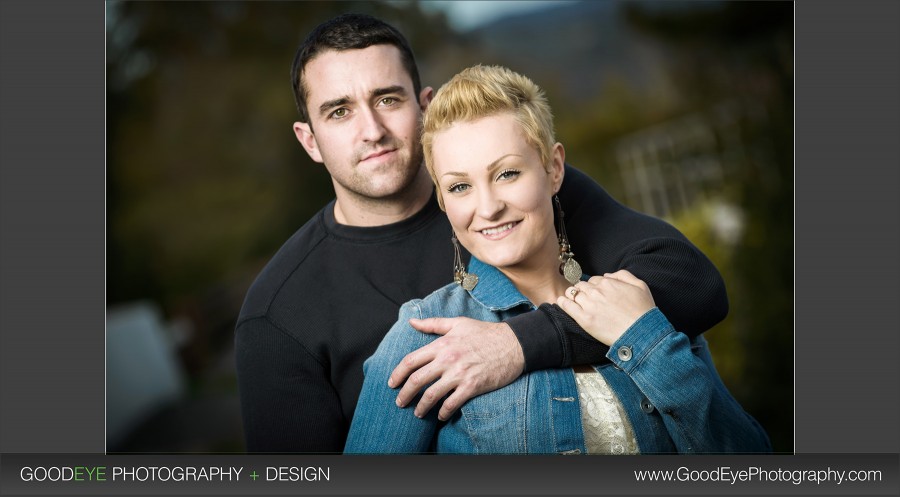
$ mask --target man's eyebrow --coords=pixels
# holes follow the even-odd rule
[[[492,172],[499,167],[502,161],[508,157],[514,156],[519,157],[521,156],[518,154],[514,154],[510,153],[502,156],[490,163],[486,168],[489,173]],[[442,175],[442,177],[447,175],[461,177],[465,177],[469,175],[465,172],[449,171]]]
[[[320,115],[325,113],[332,108],[340,106],[345,105],[351,101],[350,96],[343,96],[338,98],[327,101],[323,103],[319,106],[319,111]]]
[[[374,89],[371,93],[373,97],[377,97],[389,94],[407,95],[407,90],[403,86],[397,85],[387,87]]]

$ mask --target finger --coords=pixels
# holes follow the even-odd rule
[[[629,272],[624,269],[607,277],[604,283],[607,287],[605,295],[630,295],[633,297],[640,295],[650,301],[651,306],[656,305],[653,301],[652,294],[646,283]]]
[[[593,285],[599,285],[602,281],[604,277],[602,276],[593,276],[588,279],[589,283]]]
[[[433,347],[429,344],[418,349],[406,355],[394,369],[388,379],[388,387],[395,388],[400,385],[415,371],[434,360],[436,353]]]
[[[454,388],[455,384],[451,381],[441,378],[425,390],[415,409],[414,413],[417,417],[422,418],[433,408],[437,401],[443,398]]]
[[[588,297],[596,298],[596,294],[600,291],[597,285],[588,281],[581,281],[576,283],[575,287],[579,290],[579,294],[583,294]]]
[[[557,303],[557,305],[565,311],[579,326],[585,330],[589,329],[590,314],[579,304],[563,297],[559,297]]]
[[[582,323],[587,313],[586,312],[581,305],[565,297],[559,297],[557,300],[557,305],[561,308],[571,317],[577,322],[584,327]]]
[[[604,275],[604,276],[636,286],[643,286],[644,284],[643,280],[641,280],[628,271],[623,269],[609,274]]]
[[[423,388],[441,377],[443,370],[435,366],[433,362],[428,365],[422,367],[412,373],[403,385],[398,394],[396,400],[396,404],[400,407],[405,407],[421,392]]]
[[[460,407],[473,397],[475,392],[465,389],[460,386],[448,397],[444,401],[441,406],[438,416],[439,420],[444,421],[448,421]]]
[[[433,334],[444,335],[452,329],[454,322],[457,318],[435,318],[417,319],[413,318],[408,321],[413,328],[421,332]]]

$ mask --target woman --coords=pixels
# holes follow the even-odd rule
[[[423,148],[427,167],[436,186],[438,199],[453,228],[452,244],[460,243],[473,255],[467,270],[462,266],[457,245],[456,281],[423,298],[402,305],[399,320],[364,365],[365,379],[344,452],[352,453],[588,453],[755,452],[771,450],[765,431],[735,402],[719,379],[702,338],[692,341],[674,329],[656,307],[646,285],[625,270],[579,282],[580,272],[566,237],[555,197],[564,175],[564,148],[554,138],[551,110],[541,90],[530,80],[505,68],[476,66],[459,73],[439,90],[424,116]],[[569,368],[528,373],[504,388],[470,399],[448,422],[439,422],[435,408],[421,419],[394,404],[396,392],[387,386],[388,375],[405,355],[437,338],[414,330],[407,321],[414,318],[466,316],[486,321],[501,321],[544,303],[557,303],[590,334],[610,347],[609,363],[575,372]]]

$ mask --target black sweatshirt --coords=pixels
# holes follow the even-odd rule
[[[341,452],[363,382],[362,364],[375,350],[384,335],[397,320],[400,305],[414,298],[421,298],[452,281],[451,225],[433,197],[419,213],[398,223],[375,227],[353,227],[335,223],[332,201],[303,226],[278,251],[249,289],[236,326],[236,361],[247,450],[251,452]],[[695,337],[726,317],[728,306],[724,284],[714,265],[676,229],[661,220],[635,212],[617,202],[589,177],[568,165],[560,196],[572,249],[586,274],[594,275],[626,269],[647,283],[657,305],[678,330]],[[536,311],[517,316],[508,322],[523,346],[527,371],[556,367],[603,363],[608,348],[596,341],[555,305],[544,304]]]

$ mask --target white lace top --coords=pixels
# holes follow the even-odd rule
[[[582,420],[586,448],[589,454],[638,454],[639,451],[633,429],[620,401],[610,388],[604,377],[591,367],[590,370],[581,371],[576,369],[575,378],[581,406]]]

